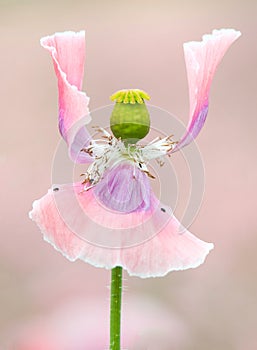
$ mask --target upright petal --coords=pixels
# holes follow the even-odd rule
[[[201,42],[192,41],[184,44],[184,51],[188,80],[190,104],[189,123],[186,131],[180,141],[171,153],[176,151],[189,144],[194,139],[195,139],[202,128],[206,119],[208,111],[208,100],[211,83],[217,67],[227,50],[231,45],[241,34],[240,32],[233,29],[222,29],[220,30],[214,30],[210,35],[204,35]]]
[[[80,259],[97,267],[103,267],[110,269],[116,266],[122,266],[129,274],[144,278],[162,276],[173,270],[180,270],[199,266],[213,247],[211,243],[203,242],[186,230],[182,228],[169,207],[162,205],[152,193],[151,198],[151,204],[149,209],[126,214],[109,210],[98,201],[92,190],[84,192],[81,184],[65,185],[51,190],[39,200],[34,202],[30,217],[38,224],[46,240],[71,261]]]
[[[41,39],[41,45],[50,52],[52,57],[56,75],[58,80],[59,102],[59,129],[61,134],[67,143],[69,148],[69,154],[72,160],[81,163],[93,161],[90,157],[80,150],[87,145],[90,140],[90,136],[85,126],[91,119],[88,108],[89,98],[82,90],[81,92],[84,72],[85,48],[85,31],[76,32],[67,31],[62,33],[55,33],[54,35],[45,37]]]

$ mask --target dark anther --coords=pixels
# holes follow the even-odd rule
[[[56,192],[60,190],[58,189],[60,188],[56,187],[52,190]]]
[[[139,167],[142,168],[142,164],[140,163],[139,162]]]
[[[167,211],[163,208],[161,208],[161,211],[165,212]]]

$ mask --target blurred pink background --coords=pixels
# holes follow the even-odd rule
[[[57,31],[85,29],[87,50],[86,70],[84,87],[91,98],[91,110],[106,105],[112,92],[125,87],[137,87],[146,90],[152,97],[151,104],[161,107],[180,117],[186,124],[188,112],[188,96],[182,42],[199,39],[214,28],[232,27],[241,31],[243,35],[229,50],[217,72],[211,90],[210,109],[206,125],[197,140],[204,160],[206,175],[206,186],[202,207],[190,230],[203,240],[214,242],[215,248],[201,268],[171,274],[164,278],[143,280],[126,276],[124,302],[134,310],[134,318],[152,319],[156,315],[149,328],[147,322],[141,321],[141,329],[133,331],[142,349],[205,350],[255,350],[257,346],[256,326],[257,322],[257,265],[256,254],[257,242],[256,189],[257,167],[256,163],[257,129],[256,109],[257,55],[257,1],[153,1],[70,1],[6,1],[0,0],[1,62],[0,66],[1,132],[0,162],[2,183],[1,194],[0,297],[0,348],[18,350],[18,346],[12,343],[22,327],[41,324],[53,312],[65,306],[72,300],[80,300],[91,305],[88,309],[94,319],[101,319],[103,327],[108,327],[108,297],[109,271],[94,268],[81,262],[70,263],[43,240],[37,226],[27,218],[32,202],[43,195],[51,185],[51,162],[59,137],[57,126],[57,89],[50,56],[39,46],[39,38]],[[170,318],[170,333],[177,334],[179,329],[179,337],[163,337],[159,325]],[[140,302],[147,297],[148,306],[140,308]],[[84,326],[88,330],[90,320],[87,314]],[[162,340],[153,349],[154,339],[160,339],[160,333]],[[156,321],[156,338],[153,332],[153,321]],[[80,350],[80,348],[71,345],[70,350]],[[93,302],[97,308],[92,312]],[[84,346],[83,350],[95,348]],[[144,339],[139,337],[144,331]],[[105,304],[102,309],[96,306]]]

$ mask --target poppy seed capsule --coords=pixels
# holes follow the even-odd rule
[[[149,100],[150,98],[148,94],[141,90],[135,89],[129,90],[122,90],[118,91],[111,96],[111,100],[116,102],[110,119],[111,129],[115,137],[123,140],[128,141],[135,143],[139,140],[143,138],[148,134],[150,127],[150,117],[148,111],[144,102],[145,99]]]

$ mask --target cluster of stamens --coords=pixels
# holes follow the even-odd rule
[[[103,177],[106,170],[124,161],[130,162],[137,168],[151,178],[155,178],[150,172],[147,167],[148,162],[155,158],[160,166],[164,166],[163,156],[168,155],[174,148],[177,142],[171,140],[172,135],[164,138],[157,138],[146,145],[134,144],[125,144],[121,139],[117,139],[105,130],[105,129],[97,127],[96,131],[101,132],[102,136],[100,139],[92,140],[88,147],[83,148],[81,151],[85,152],[94,158],[94,162],[89,166],[87,172],[80,175],[85,176],[85,180],[81,183],[85,185],[84,190],[88,190],[96,185]]]

